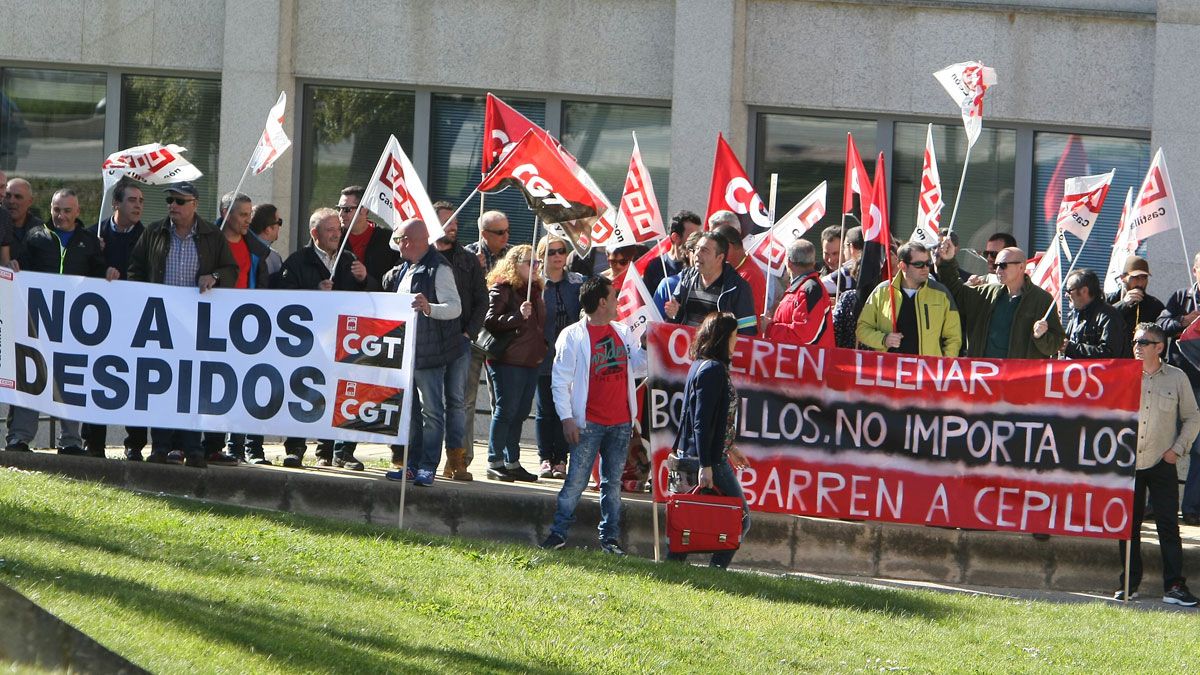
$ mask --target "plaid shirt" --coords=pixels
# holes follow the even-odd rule
[[[164,284],[174,286],[196,286],[198,279],[199,257],[195,241],[195,222],[190,231],[183,237],[179,236],[175,227],[170,228],[170,241],[164,273]]]

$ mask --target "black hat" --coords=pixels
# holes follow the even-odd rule
[[[199,195],[195,186],[190,182],[185,181],[170,186],[163,190],[167,193],[177,193],[187,195],[198,199]]]

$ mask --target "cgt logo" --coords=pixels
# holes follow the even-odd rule
[[[335,357],[337,362],[341,363],[399,369],[403,364],[405,333],[405,325],[403,321],[345,315],[340,315],[338,321],[337,347]]]
[[[402,389],[352,381],[338,380],[332,426],[339,428],[396,436],[398,436],[404,393]]]

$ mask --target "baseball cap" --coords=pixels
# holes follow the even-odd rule
[[[1148,262],[1145,258],[1136,255],[1132,255],[1126,261],[1123,274],[1127,276],[1150,276],[1150,272]]]
[[[198,189],[190,182],[185,181],[170,186],[162,190],[166,193],[177,193],[187,195],[199,199]]]

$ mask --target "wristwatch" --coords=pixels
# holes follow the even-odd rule
[[[214,271],[209,275],[215,280],[213,281],[219,282],[220,278],[218,273]]]

